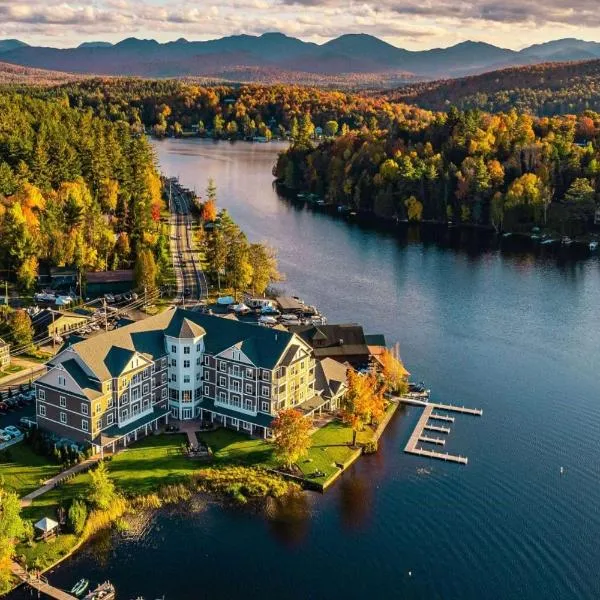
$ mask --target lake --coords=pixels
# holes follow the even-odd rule
[[[106,536],[54,571],[49,579],[66,588],[81,576],[114,582],[121,598],[266,598],[380,598],[477,600],[507,598],[534,599],[592,599],[600,597],[600,458],[600,263],[596,257],[579,260],[557,254],[541,255],[515,248],[503,250],[479,232],[380,232],[281,199],[272,186],[271,169],[281,145],[216,142],[189,139],[154,142],[162,170],[203,195],[209,176],[216,180],[219,207],[225,207],[253,241],[266,240],[278,249],[281,269],[288,277],[281,286],[319,308],[333,322],[360,322],[368,333],[384,333],[389,345],[399,341],[402,357],[415,380],[425,380],[435,400],[484,408],[482,419],[458,414],[447,443],[448,451],[470,457],[466,467],[403,454],[403,449],[421,411],[416,408],[400,409],[383,437],[378,454],[361,459],[326,495],[306,494],[300,505],[277,508],[269,518],[209,505],[191,513],[161,512],[140,542],[112,541]]]

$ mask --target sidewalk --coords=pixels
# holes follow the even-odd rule
[[[26,507],[31,505],[32,500],[40,496],[54,488],[59,482],[69,476],[89,469],[101,459],[101,455],[97,454],[66,470],[59,473],[53,477],[45,481],[41,487],[21,498],[20,503],[22,508]]]

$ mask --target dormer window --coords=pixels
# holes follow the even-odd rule
[[[66,379],[64,376],[60,375],[58,377],[58,384],[61,386],[66,386]]]

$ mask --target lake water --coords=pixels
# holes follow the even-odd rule
[[[382,440],[379,454],[362,459],[325,495],[305,494],[305,505],[284,508],[272,519],[211,506],[190,514],[160,513],[142,541],[110,543],[103,539],[57,569],[49,578],[65,588],[83,575],[116,583],[120,598],[269,598],[378,598],[479,600],[486,599],[591,599],[600,598],[600,379],[600,265],[597,258],[581,260],[498,249],[472,232],[459,241],[442,233],[382,233],[300,207],[280,198],[272,187],[271,169],[279,148],[276,144],[215,143],[197,140],[166,140],[155,144],[162,170],[202,193],[210,175],[217,184],[219,206],[226,207],[252,240],[267,240],[279,250],[280,266],[287,275],[286,290],[319,307],[334,322],[361,322],[369,333],[385,333],[388,344],[399,342],[403,359],[416,380],[425,379],[436,400],[484,408],[483,419],[457,415],[446,449],[470,457],[466,467],[406,455],[402,451],[421,411],[413,407],[399,411]]]

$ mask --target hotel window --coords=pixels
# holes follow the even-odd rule
[[[252,394],[252,385],[248,383],[246,383],[245,386],[245,392],[250,394],[251,392]]]
[[[46,414],[46,407],[43,405],[39,405],[39,412],[40,416],[45,416]]]
[[[196,381],[200,381],[200,373],[196,373]]]
[[[138,400],[140,396],[140,392],[139,388],[134,388],[132,391],[132,401]]]
[[[240,360],[240,353],[236,351],[233,351],[232,353],[232,357],[234,361],[236,361]]]
[[[238,408],[241,407],[241,399],[240,397],[236,395],[232,395],[231,398],[231,403],[233,406]]]
[[[108,413],[106,417],[107,421],[107,425],[112,425],[114,420],[113,414],[112,413]]]
[[[143,389],[143,394],[145,395],[149,393],[149,389],[150,389],[148,384],[144,384]]]
[[[242,428],[245,430],[250,431],[252,427],[251,423],[250,423],[243,421],[242,424]]]
[[[101,430],[102,428],[102,423],[101,419],[98,419],[96,425],[96,429]]]
[[[235,376],[239,376],[239,366],[237,365],[233,365],[233,375]]]
[[[252,369],[248,368],[246,370],[246,377],[251,378],[253,377],[253,373]]]
[[[269,412],[269,403],[264,401],[262,401],[261,404],[261,410],[264,412]]]
[[[87,432],[88,430],[88,424],[87,420],[82,420],[81,425],[82,430]]]
[[[163,388],[161,391],[161,398],[164,399],[167,397],[167,388]]]
[[[61,407],[66,407],[66,398],[64,396],[60,396],[59,399],[60,408]]]
[[[84,403],[81,403],[81,413],[87,415],[88,413],[88,405]]]
[[[108,381],[107,384],[107,391],[112,391],[112,381]]]
[[[167,381],[167,377],[166,373],[163,373],[161,379],[162,383],[165,383]]]
[[[222,402],[226,402],[227,398],[227,396],[226,392],[222,391],[220,391],[219,394],[219,400]]]
[[[231,423],[233,427],[237,427],[239,423],[238,419],[236,419],[232,418]]]
[[[201,365],[201,359],[199,356],[196,360],[196,365],[199,366]]]
[[[232,383],[232,387],[233,391],[238,392],[240,391],[240,382],[237,380],[233,380]]]
[[[95,409],[95,413],[97,414],[101,412],[101,403],[97,401]]]
[[[209,396],[210,390],[209,391],[209,386],[206,386],[205,384],[204,389],[204,394],[205,396]]]
[[[249,411],[253,411],[254,409],[253,402],[250,400],[246,399],[245,401],[244,399],[244,409]]]
[[[113,399],[111,395],[108,400],[108,402],[107,407],[110,408],[113,406]]]
[[[222,386],[226,386],[227,381],[226,378],[227,377],[220,376],[219,379],[219,385]]]
[[[142,405],[143,410],[147,410],[149,407],[150,402],[148,401],[150,400],[147,399],[143,400],[143,407]]]
[[[165,357],[166,358],[162,358],[161,363],[162,368],[165,368],[167,365],[167,358]]]
[[[199,387],[195,389],[194,396],[195,400],[197,400],[201,399],[202,395],[202,389]]]
[[[64,424],[67,422],[67,416],[65,412],[60,412],[60,422]]]
[[[300,368],[303,369],[305,368],[305,362],[303,359],[300,364]]]
[[[143,378],[146,379],[150,376],[150,370],[149,368],[145,368],[143,372]]]
[[[205,365],[209,365],[210,361],[210,360],[209,356],[205,356],[204,359],[204,363]]]
[[[190,390],[186,390],[182,392],[182,401],[185,402],[191,402],[192,400],[192,393]]]
[[[184,375],[184,377],[183,382],[186,383],[190,383],[190,375]]]
[[[262,373],[262,379],[265,380],[269,380],[269,371],[265,370],[263,370]]]
[[[62,386],[65,386],[66,384],[66,378],[63,376],[59,375],[58,378],[58,384]]]
[[[262,396],[269,397],[270,393],[270,391],[268,387],[266,386],[262,386],[261,388]]]
[[[190,366],[190,360],[184,360],[184,365],[183,363],[184,368],[190,368],[191,364]]]
[[[41,400],[45,400],[45,391],[41,389],[38,389],[38,398]]]
[[[128,409],[124,409],[122,410],[121,411],[121,420],[126,420],[128,417],[129,413]]]
[[[196,348],[197,352],[201,352],[202,348],[202,344],[200,343],[199,342],[196,346]]]
[[[176,374],[172,374],[171,376],[171,380],[172,382],[176,382],[177,380]]]
[[[184,346],[184,354],[189,355],[190,353],[190,346]]]
[[[177,362],[175,358],[172,358],[171,361],[171,365],[172,367],[176,367],[177,366]]]
[[[225,361],[220,361],[220,363],[219,367],[221,371],[226,371],[227,367],[227,365]]]
[[[177,349],[175,345],[171,345],[171,353],[176,353]]]

